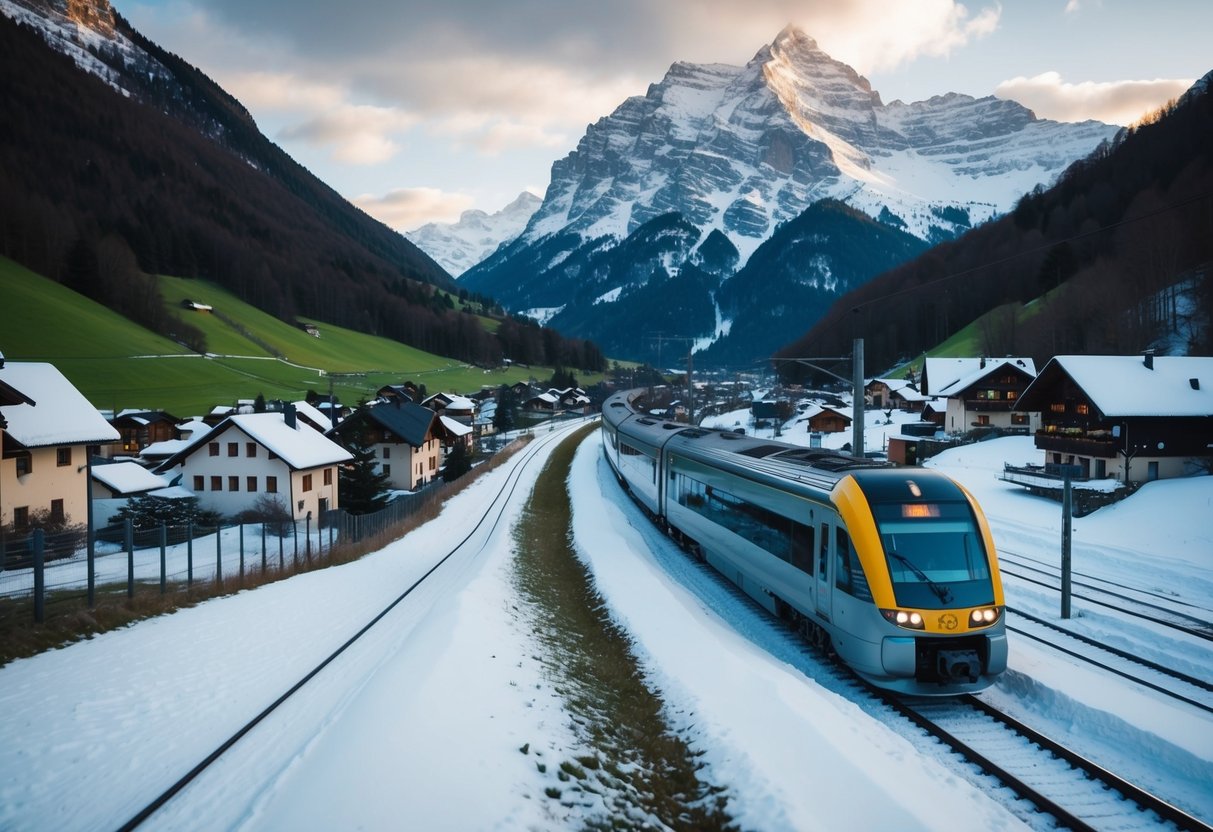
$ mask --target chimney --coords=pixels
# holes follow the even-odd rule
[[[289,428],[296,429],[297,425],[296,413],[296,409],[293,403],[287,402],[283,408],[283,418],[285,423]]]
[[[1152,348],[1144,351],[1144,366],[1148,369],[1153,370],[1154,368],[1153,364],[1154,358],[1154,349]]]
[[[986,365],[986,357],[983,355],[982,357],[981,355],[979,369],[984,369]]]
[[[1200,388],[1199,378],[1189,378],[1189,384],[1193,390],[1199,390]]]

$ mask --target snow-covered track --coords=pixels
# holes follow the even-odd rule
[[[1024,620],[1017,626],[1007,626],[1010,631],[1048,645],[1057,650],[1123,677],[1186,702],[1206,711],[1213,712],[1213,682],[1186,674],[1166,665],[1145,658],[1018,609],[1008,608],[1008,612]],[[1172,681],[1162,686],[1145,677],[1147,673],[1154,677],[1163,676]]]
[[[943,700],[902,700],[886,695],[883,700],[893,709],[964,758],[1055,819],[1059,826],[1075,830],[1153,830],[1168,822],[1178,829],[1213,832],[1213,827],[1096,764],[975,697],[967,696]]]
[[[565,438],[568,431],[562,430],[540,435],[507,463],[510,467],[504,485],[479,518],[467,518],[468,523],[474,522],[465,536],[451,546],[447,552],[438,556],[432,566],[406,588],[339,647],[315,666],[281,695],[206,756],[193,768],[147,804],[128,821],[118,828],[120,832],[136,829],[198,777],[255,728],[370,631],[459,552],[474,551],[483,546],[484,532],[495,529],[502,520],[505,510],[521,479],[522,474],[548,446]]]
[[[1158,594],[1108,582],[1103,582],[1118,589],[1111,589],[1098,586],[1089,578],[1085,580],[1072,580],[1072,586],[1080,589],[1071,593],[1073,598],[1101,606],[1122,614],[1138,618],[1206,640],[1213,641],[1213,622],[1195,613],[1208,612],[1179,599],[1167,598]],[[1000,550],[1000,569],[1003,575],[1061,592],[1061,580],[1057,570],[1050,570],[1031,565],[1009,562]],[[1145,599],[1140,596],[1152,596],[1156,599],[1165,600],[1165,604]],[[1030,572],[1046,577],[1034,577]],[[1187,611],[1176,607],[1187,607]]]

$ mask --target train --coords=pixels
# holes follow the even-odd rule
[[[809,641],[830,652],[873,686],[907,696],[950,696],[979,691],[991,685],[1007,667],[1005,604],[995,548],[987,521],[973,496],[951,478],[923,467],[904,467],[726,430],[709,429],[650,415],[639,407],[643,389],[613,393],[603,404],[601,428],[604,455],[620,483],[659,526],[770,612],[794,625]]]

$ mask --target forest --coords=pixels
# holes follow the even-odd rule
[[[119,15],[117,25],[171,74],[126,64],[127,56],[97,52],[136,93],[128,98],[48,46],[39,34],[0,15],[0,195],[0,252],[34,271],[58,281],[195,350],[204,348],[201,335],[164,308],[153,273],[211,280],[285,322],[304,316],[396,340],[426,351],[477,364],[495,365],[519,348],[536,364],[561,364],[595,372],[606,365],[595,346],[516,321],[504,327],[504,338],[488,331],[476,316],[452,309],[446,295],[455,284],[441,268],[399,234],[354,207],[263,136],[244,108],[202,73],[141,37]]]

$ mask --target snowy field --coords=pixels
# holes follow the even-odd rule
[[[558,764],[584,752],[510,588],[513,538],[504,527],[474,539],[408,598],[147,823],[151,829],[566,829],[596,815],[593,800],[569,805],[544,796]],[[0,668],[0,830],[115,829],[309,671],[450,551],[513,475],[506,465],[452,500],[438,519],[361,561],[212,601]],[[743,601],[659,534],[622,494],[605,466],[597,434],[579,448],[570,478],[575,541],[614,617],[630,631],[648,678],[666,698],[670,722],[703,754],[706,778],[728,787],[729,809],[746,829],[939,828],[939,817],[960,817],[980,829],[1045,828],[1039,819],[1020,817],[953,769],[954,761],[879,721],[849,698],[846,686],[765,613]],[[1078,669],[1063,657],[1012,638],[1010,671],[984,696],[1165,796],[1208,821],[1213,816],[1213,724],[1119,680]],[[1134,581],[1207,608],[1213,603],[1213,477],[1148,484],[1128,500],[1075,522],[1074,569]],[[1058,562],[1060,506],[995,479],[1004,462],[1038,461],[1029,440],[1001,439],[947,452],[931,462],[973,491],[989,516],[997,545],[1043,561]],[[1213,680],[1210,648],[1084,609],[1077,600],[1071,627],[1177,662],[1196,675]],[[1057,619],[1057,593],[1007,580],[1007,604]],[[507,523],[517,517],[543,456],[521,470],[518,490],[503,511]],[[561,436],[560,431],[537,438],[540,447]]]

